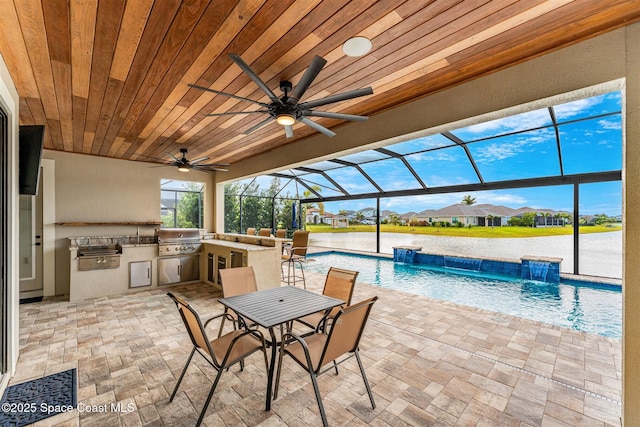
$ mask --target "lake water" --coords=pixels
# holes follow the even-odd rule
[[[573,236],[559,236],[520,238],[475,238],[394,233],[381,233],[380,253],[392,255],[394,246],[419,246],[426,253],[447,253],[480,257],[517,259],[526,255],[542,256],[562,258],[561,271],[567,273],[573,273]],[[579,274],[615,278],[622,278],[622,231],[615,231],[606,233],[580,234]],[[376,252],[376,233],[354,232],[352,233],[311,233],[309,244],[313,246],[342,249]]]

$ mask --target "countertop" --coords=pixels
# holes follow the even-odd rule
[[[263,246],[252,244],[238,242],[223,240],[213,239],[211,240],[202,240],[201,242],[204,244],[208,244],[212,245],[244,250],[248,252],[253,251],[263,251],[276,250],[276,247],[272,246]]]

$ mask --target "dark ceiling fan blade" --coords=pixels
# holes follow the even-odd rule
[[[290,138],[293,137],[293,129],[291,125],[286,125],[284,126],[285,130],[285,134],[286,138]]]
[[[287,102],[292,105],[297,105],[300,99],[304,94],[310,85],[317,76],[327,62],[324,58],[316,55],[311,63],[294,89],[289,97],[290,102]]]
[[[316,100],[305,102],[298,105],[299,108],[304,110],[333,103],[369,95],[373,94],[373,91],[371,87],[367,87],[334,95]]]
[[[209,157],[204,156],[206,157],[201,157],[190,161],[191,164],[194,165],[198,163],[209,159]]]
[[[205,115],[206,116],[217,116],[234,115],[243,114],[264,113],[269,113],[269,111],[267,110],[258,110],[254,111],[245,111],[231,112],[217,113],[213,113]]]
[[[224,172],[228,172],[228,169],[223,168],[211,165],[192,165],[191,168],[195,170],[203,171],[204,172],[219,171]]]
[[[242,97],[224,92],[219,91],[206,87],[193,84],[188,84],[189,87],[201,90],[210,92],[221,95],[240,100],[257,104],[264,107],[268,107],[268,104],[257,101],[247,98]]]
[[[340,113],[319,111],[313,110],[306,110],[302,112],[304,116],[310,117],[314,117],[331,118],[344,120],[355,121],[364,121],[368,120],[368,116],[363,116],[347,114]]]
[[[335,133],[321,125],[305,117],[300,117],[298,120],[303,123],[307,125],[329,137],[332,137],[336,135]]]
[[[177,158],[176,156],[169,152],[167,152],[168,155],[177,162],[181,162],[181,159]]]
[[[273,92],[247,64],[237,54],[229,53],[229,57],[255,82],[267,95],[273,103],[283,104],[282,102]]]
[[[250,128],[245,131],[244,134],[246,135],[250,134],[259,128],[265,125],[276,118],[273,117],[271,116],[266,119]]]

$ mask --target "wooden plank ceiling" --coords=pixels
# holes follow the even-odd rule
[[[640,8],[637,1],[591,0],[570,1],[460,0],[303,0],[190,0],[0,0],[0,50],[20,96],[20,124],[46,124],[45,148],[55,150],[134,160],[169,159],[167,155],[188,147],[190,158],[208,156],[211,162],[233,163],[313,134],[317,131],[301,123],[294,124],[294,137],[286,138],[282,127],[273,121],[246,136],[243,132],[266,118],[258,113],[207,118],[208,113],[256,109],[251,103],[190,88],[188,82],[263,102],[270,102],[264,92],[227,55],[236,52],[279,97],[279,81],[290,80],[295,85],[316,54],[328,62],[303,96],[302,102],[371,85],[375,94],[318,108],[318,110],[370,116],[389,108],[639,20]],[[353,35],[371,38],[374,47],[369,54],[356,58],[346,56],[340,46]],[[337,133],[344,121],[316,117],[312,119]]]

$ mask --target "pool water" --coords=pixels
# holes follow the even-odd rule
[[[358,271],[358,282],[411,293],[436,299],[510,315],[619,339],[622,332],[622,291],[616,287],[566,283],[554,284],[528,280],[413,264],[397,263],[390,259],[372,256],[329,252],[309,255],[313,262],[308,262],[304,268],[324,275],[331,266]]]

